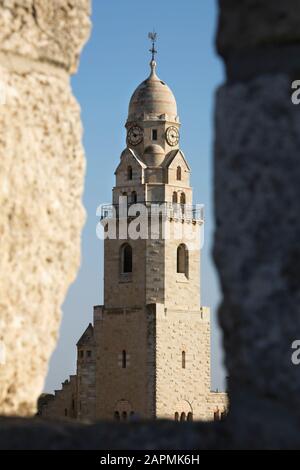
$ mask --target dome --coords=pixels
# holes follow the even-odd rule
[[[159,145],[155,144],[150,144],[152,145],[147,146],[144,152],[143,158],[146,164],[152,166],[159,166],[163,161],[165,157],[165,152],[163,148]]]
[[[164,154],[164,150],[160,145],[154,144],[150,144],[152,145],[147,146],[144,153],[147,154],[152,154],[150,155],[157,154]]]
[[[177,121],[177,106],[175,98],[171,90],[156,74],[156,63],[153,59],[150,64],[151,68],[151,72],[148,78],[140,84],[133,94],[131,98],[129,106],[128,121],[129,122],[135,121],[144,116],[144,114],[151,115],[150,118],[152,117],[156,118],[166,114],[171,121]]]

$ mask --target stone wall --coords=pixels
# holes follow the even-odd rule
[[[209,415],[206,405],[206,397],[210,392],[210,320],[209,309],[200,309],[193,311],[165,309],[163,305],[157,306],[156,321],[156,415],[160,418],[174,419],[175,413],[192,413],[195,419],[208,419]],[[183,367],[182,351],[185,356]],[[209,417],[212,419],[213,414]]]
[[[77,416],[79,420],[90,421],[95,419],[96,409],[96,349],[94,329],[91,322],[79,340],[77,344]]]
[[[35,413],[37,399],[42,390],[50,356],[55,346],[61,317],[61,306],[69,286],[76,276],[80,258],[80,239],[84,218],[84,212],[81,201],[85,164],[81,140],[82,132],[79,106],[72,94],[69,75],[76,71],[80,51],[89,34],[90,28],[90,0],[26,0],[22,1],[0,0],[0,149],[1,153],[0,174],[0,231],[1,237],[0,300],[0,413],[6,414],[28,415]]]
[[[138,413],[140,418],[150,417],[151,403],[153,399],[153,391],[148,386],[148,371],[154,367],[154,362],[148,361],[148,338],[150,341],[152,334],[149,330],[149,316],[143,308],[132,309],[128,308],[102,309],[100,316],[98,307],[96,311],[94,329],[97,354],[96,373],[96,419],[113,420],[116,411],[123,413],[119,406],[121,401],[129,402],[131,412]],[[122,351],[126,351],[126,368],[122,367]]]
[[[240,396],[250,392],[277,400],[288,407],[298,407],[300,394],[300,377],[298,368],[293,365],[291,359],[291,345],[294,339],[300,338],[299,296],[300,292],[299,277],[299,236],[300,232],[298,202],[300,198],[299,132],[300,118],[300,108],[291,102],[292,80],[300,77],[299,42],[300,7],[299,2],[289,0],[285,2],[251,0],[240,2],[238,8],[233,1],[220,1],[221,9],[218,36],[218,51],[224,58],[227,69],[228,82],[218,90],[216,105],[215,170],[215,187],[216,227],[214,255],[220,276],[223,294],[223,299],[219,315],[224,334],[224,341],[231,392]]]
[[[38,415],[44,418],[59,419],[77,419],[78,412],[77,405],[77,375],[72,375],[69,379],[62,383],[62,388],[59,390],[55,390],[54,395],[50,394],[45,396],[44,394],[39,398],[38,403]]]

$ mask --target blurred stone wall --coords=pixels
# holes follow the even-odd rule
[[[267,440],[274,445],[280,437],[288,443],[299,439],[299,432],[292,433],[292,422],[299,416],[300,394],[300,369],[293,364],[291,358],[293,341],[300,338],[299,302],[300,298],[300,231],[299,212],[300,190],[300,107],[292,103],[292,81],[300,78],[300,3],[296,0],[245,0],[241,1],[219,0],[220,11],[217,41],[218,52],[224,60],[227,81],[217,91],[215,119],[215,174],[214,185],[216,225],[214,255],[220,278],[223,295],[219,318],[223,331],[231,401],[231,414],[236,420],[236,428],[244,430],[235,436],[242,441],[248,439],[254,443]],[[263,434],[252,436],[249,431],[253,423]],[[291,419],[289,433],[283,430],[288,424]]]
[[[85,168],[84,152],[81,144],[82,132],[79,106],[72,94],[69,75],[76,71],[80,52],[90,33],[90,0],[0,0],[0,227],[1,249],[0,278],[0,414],[30,415],[35,412],[37,399],[42,390],[50,356],[56,344],[61,315],[61,306],[68,288],[76,275],[80,260],[80,245],[81,231],[85,217],[81,200]]]

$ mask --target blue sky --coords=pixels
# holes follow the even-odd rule
[[[52,357],[45,388],[49,393],[60,386],[62,381],[75,372],[76,356],[75,344],[88,324],[92,321],[93,305],[102,303],[103,263],[103,249],[101,241],[96,238],[96,208],[101,203],[110,201],[112,188],[114,184],[114,170],[118,164],[121,152],[125,147],[125,124],[130,97],[134,90],[149,74],[150,44],[147,35],[154,27],[158,34],[157,73],[170,86],[176,97],[181,124],[181,146],[192,169],[192,183],[194,190],[194,203],[205,203],[206,211],[205,242],[202,254],[202,304],[211,306],[212,312],[212,388],[223,389],[224,377],[221,342],[216,320],[216,310],[219,299],[218,281],[211,257],[213,229],[212,178],[212,162],[214,90],[223,81],[223,67],[215,53],[214,42],[216,19],[216,5],[214,0],[153,0],[149,2],[141,0],[93,0],[92,35],[82,54],[79,71],[72,79],[73,91],[81,106],[84,129],[84,146],[86,151],[87,169],[83,202],[87,212],[87,220],[82,237],[82,263],[77,279],[70,288],[62,309],[63,316],[58,345]]]

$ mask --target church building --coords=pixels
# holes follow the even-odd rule
[[[164,419],[179,420],[215,420],[225,415],[227,407],[227,394],[211,391],[210,356],[210,308],[201,305],[200,284],[201,244],[204,220],[202,206],[193,203],[189,163],[180,147],[180,124],[175,97],[167,84],[158,77],[153,40],[150,74],[135,90],[130,100],[126,125],[128,141],[117,166],[111,204],[102,207],[101,222],[104,228],[104,305],[94,306],[94,319],[77,343],[77,372],[62,384],[62,389],[55,391],[55,395],[44,395],[40,398],[39,413],[47,417],[67,417],[85,421],[99,420]],[[143,236],[130,236],[130,223],[134,233],[144,231]]]

